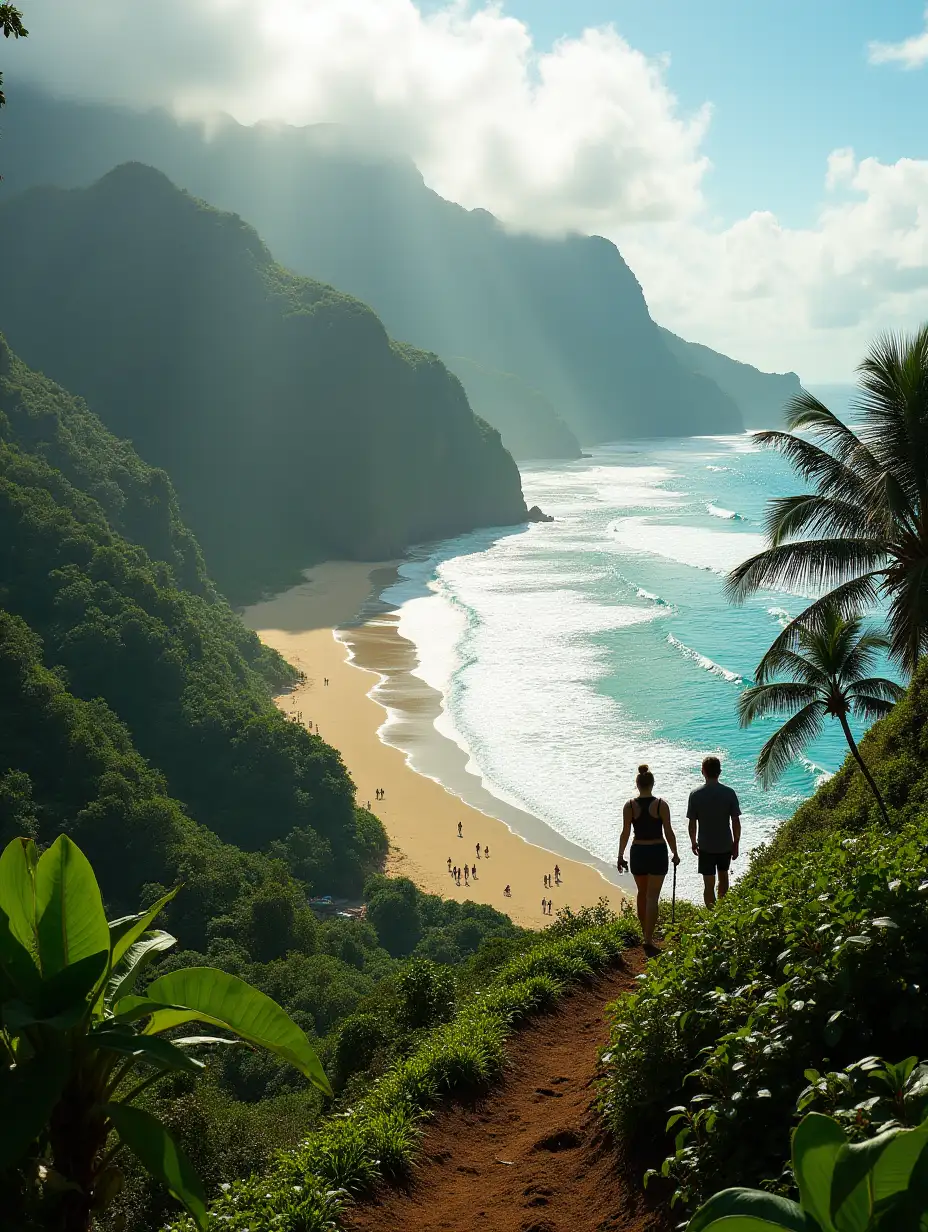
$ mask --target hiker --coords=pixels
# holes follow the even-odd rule
[[[618,871],[623,873],[630,863],[624,857],[629,838],[634,830],[630,853],[631,872],[637,885],[637,913],[642,928],[644,948],[653,948],[653,936],[657,921],[659,900],[662,884],[668,870],[668,844],[672,852],[674,866],[680,863],[675,835],[671,825],[670,810],[665,800],[653,796],[654,776],[647,764],[641,764],[636,779],[637,795],[626,802],[623,811],[623,826],[620,841],[617,864]]]
[[[718,877],[718,898],[725,897],[729,888],[729,873],[731,861],[738,858],[741,831],[739,798],[732,788],[720,782],[721,762],[717,756],[711,755],[704,758],[701,768],[705,784],[690,794],[687,812],[692,851],[698,858],[698,869],[704,880],[704,902],[709,909],[716,904],[716,874]]]
[[[458,833],[458,837],[462,839],[462,833],[463,827],[462,822],[459,821],[457,824]]]

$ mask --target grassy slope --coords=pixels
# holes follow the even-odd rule
[[[553,1004],[573,984],[616,962],[623,949],[639,940],[638,927],[627,919],[591,925],[589,919],[578,919],[547,931],[525,952],[501,967],[487,985],[465,994],[452,1021],[423,1034],[417,1046],[370,1087],[361,1100],[326,1121],[295,1150],[281,1153],[269,1172],[235,1183],[211,1209],[209,1228],[257,1232],[329,1232],[340,1225],[340,1216],[352,1199],[368,1194],[378,1181],[401,1182],[411,1174],[421,1137],[421,1121],[441,1097],[474,1090],[499,1080],[504,1068],[506,1038],[519,1024]],[[186,1218],[171,1226],[177,1232],[190,1232],[192,1225]]]

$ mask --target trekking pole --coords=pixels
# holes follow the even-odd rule
[[[675,906],[676,892],[677,870],[677,864],[674,862],[673,869],[672,902],[672,926],[675,922]]]

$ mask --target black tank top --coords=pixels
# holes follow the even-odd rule
[[[630,802],[632,806],[632,823],[635,840],[654,840],[663,838],[661,819],[659,815],[661,799],[657,798],[658,810],[658,817],[650,815],[650,807],[655,797],[634,797]],[[636,803],[640,806],[641,812],[639,816],[635,816],[634,808]]]

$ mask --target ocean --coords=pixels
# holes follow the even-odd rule
[[[632,794],[638,762],[648,762],[656,775],[655,791],[669,802],[683,860],[677,893],[696,900],[702,888],[686,838],[685,806],[706,752],[721,755],[724,779],[738,791],[743,811],[743,853],[760,844],[844,759],[848,747],[834,723],[770,792],[753,778],[757,753],[774,729],[773,720],[740,729],[735,704],[764,651],[787,619],[802,609],[801,595],[765,592],[734,608],[722,590],[725,572],[762,547],[765,507],[770,497],[800,490],[784,460],[746,435],[616,443],[575,462],[522,466],[525,499],[555,517],[554,523],[475,532],[413,552],[382,599],[399,610],[399,632],[417,646],[418,674],[443,696],[437,728],[466,752],[470,768],[495,797],[528,812],[595,857],[614,863],[623,802]]]

